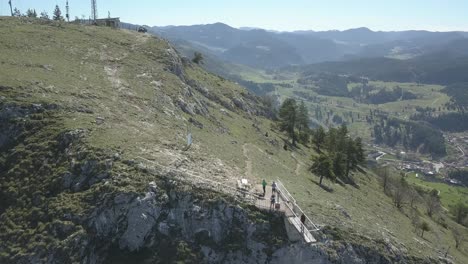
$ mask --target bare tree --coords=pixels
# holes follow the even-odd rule
[[[410,187],[408,191],[408,197],[409,203],[411,208],[414,208],[415,203],[420,199],[420,196],[418,192],[414,187]]]
[[[425,197],[425,202],[428,216],[429,215],[432,219],[432,217],[435,213],[439,212],[441,207],[440,200],[438,193],[438,191],[434,189]]]
[[[415,228],[414,232],[417,232],[418,228],[419,229],[421,222],[418,211],[416,209],[412,209],[410,213],[412,215],[410,215],[412,223]]]
[[[452,231],[453,237],[454,235],[455,247],[458,249],[460,245],[464,242],[464,238],[463,234],[461,230],[457,228],[453,228]]]
[[[428,223],[424,221],[420,224],[421,234],[422,239],[424,235],[424,231],[425,233],[427,230],[427,232],[431,230],[431,229]]]
[[[468,216],[468,205],[461,201],[457,201],[459,202],[454,205],[450,206],[450,211],[453,215],[454,216],[457,223],[462,224],[463,224],[463,220]]]
[[[407,200],[408,194],[407,196],[408,190],[408,184],[403,176],[399,180],[395,180],[393,184],[393,201],[395,206],[399,209],[401,209],[405,203],[406,198]]]
[[[389,194],[390,192],[390,184],[391,176],[388,170],[388,167],[382,167],[377,170],[377,174],[381,177],[382,181],[382,185],[385,194]]]

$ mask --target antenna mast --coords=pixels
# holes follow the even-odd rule
[[[14,16],[12,6],[11,0],[9,0],[9,3],[11,12],[11,16]]]
[[[66,14],[67,22],[71,21],[70,20],[69,11],[69,5],[68,0],[66,2]]]
[[[98,17],[97,7],[96,0],[91,0],[91,19],[95,22]]]

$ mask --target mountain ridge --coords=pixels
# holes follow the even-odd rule
[[[301,65],[331,61],[337,61],[346,60],[350,57],[392,57],[405,59],[426,54],[434,50],[442,47],[450,41],[458,39],[465,39],[468,33],[464,32],[436,32],[416,30],[385,32],[387,31],[373,31],[365,27],[340,31],[336,30],[328,31],[309,31],[275,32],[255,28],[247,30],[235,28],[223,23],[187,26],[152,27],[151,31],[155,34],[160,35],[172,41],[184,40],[196,46],[201,45],[207,48],[206,52],[220,59],[233,63],[242,64],[253,67],[269,69],[293,65]]]

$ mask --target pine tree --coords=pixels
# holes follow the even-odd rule
[[[22,15],[19,9],[17,8],[15,8],[13,12],[13,16],[17,17],[21,17]]]
[[[28,17],[36,18],[37,16],[37,14],[35,10],[33,9],[28,9],[26,15]]]
[[[297,115],[297,128],[301,131],[303,131],[308,130],[309,126],[309,117],[308,110],[303,101],[301,101],[301,103],[298,108]]]
[[[308,110],[303,101],[302,101],[297,110],[296,117],[296,126],[299,131],[299,138],[302,144],[307,144],[309,140],[310,129],[309,128],[309,119]]]
[[[64,19],[62,15],[61,11],[58,5],[57,4],[53,13],[54,14],[53,16],[53,20],[58,21],[63,21]]]
[[[345,173],[343,176],[345,180],[345,181],[349,181],[349,173],[353,168],[354,163],[355,165],[355,155],[356,149],[354,143],[352,139],[347,139],[345,142],[345,157]]]
[[[40,18],[45,20],[49,20],[50,19],[48,13],[46,11],[42,11],[40,14]]]
[[[286,131],[288,135],[288,136],[292,141],[292,145],[295,145],[297,140],[295,131],[296,123],[296,116],[297,110],[296,101],[293,99],[286,99],[281,106],[279,111],[280,127],[281,131]]]
[[[338,144],[337,139],[337,135],[338,133],[336,128],[332,127],[330,127],[326,136],[325,141],[325,147],[328,151],[330,153],[335,153],[337,150]]]
[[[333,181],[335,180],[335,176],[333,171],[332,168],[332,162],[328,155],[324,153],[321,154],[312,158],[313,163],[309,170],[320,177],[319,184],[321,187],[322,183],[324,177]]]
[[[383,143],[383,139],[382,130],[380,125],[375,125],[374,128],[374,139],[376,144],[378,144]]]
[[[349,176],[350,171],[355,171],[359,168],[357,167],[364,165],[365,160],[365,156],[364,151],[362,145],[362,141],[359,137],[354,140],[350,138],[346,138],[344,146],[345,146],[345,150],[346,156],[345,158],[346,162],[346,169],[344,177],[344,179],[348,181],[351,180]]]
[[[364,165],[366,160],[366,156],[364,150],[362,142],[362,140],[360,137],[356,137],[354,141],[356,153],[355,154],[357,165],[361,165],[362,166]]]
[[[345,171],[346,169],[344,165],[345,165],[346,158],[344,154],[340,151],[336,153],[335,154],[333,158],[333,171],[336,177],[339,178],[343,178],[344,174],[345,176]]]
[[[323,146],[325,145],[326,135],[325,131],[321,125],[320,127],[315,130],[312,135],[312,143],[314,144],[315,148],[315,150],[319,153],[323,152],[322,151]]]

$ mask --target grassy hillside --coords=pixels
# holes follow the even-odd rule
[[[437,221],[429,220],[434,231],[431,235],[435,237],[424,240],[417,237],[411,223],[409,212],[396,210],[392,205],[385,202],[389,198],[382,193],[381,187],[373,174],[359,175],[361,188],[358,190],[351,187],[330,184],[335,191],[329,193],[316,186],[317,178],[311,177],[307,170],[309,163],[307,157],[312,150],[304,148],[291,156],[289,160],[280,160],[285,165],[277,169],[273,167],[279,160],[261,155],[274,150],[261,150],[251,147],[250,152],[261,161],[257,168],[253,168],[258,174],[273,175],[270,179],[277,177],[283,180],[300,203],[306,206],[306,211],[323,223],[327,223],[349,231],[353,234],[364,234],[370,237],[393,236],[410,250],[417,248],[419,253],[428,254],[425,248],[431,248],[431,241],[439,241],[433,249],[443,251],[443,247],[447,248],[453,243],[450,231],[439,225]],[[372,126],[366,122],[365,117],[371,111],[379,110],[391,117],[407,121],[411,115],[417,113],[418,108],[431,107],[445,112],[444,105],[451,99],[442,92],[443,86],[392,82],[370,81],[369,85],[383,89],[391,89],[397,86],[416,95],[416,99],[377,104],[357,103],[353,98],[325,96],[316,93],[314,87],[304,86],[295,82],[299,76],[289,72],[269,72],[253,70],[247,72],[233,70],[246,80],[258,83],[276,83],[273,95],[277,95],[280,100],[292,97],[305,102],[309,109],[309,114],[315,119],[314,110],[318,107],[325,111],[333,111],[335,115],[345,116],[351,113],[355,117],[352,124],[349,118],[343,118],[348,123],[352,135],[362,137],[372,144]],[[442,204],[447,208],[463,199],[466,188],[462,187],[450,187],[443,183],[428,183],[422,184],[421,180],[415,181],[411,176],[408,181],[427,190],[434,188],[441,190]],[[424,205],[420,204],[418,210],[424,219]],[[466,252],[462,250],[459,259],[466,259]],[[349,84],[350,91],[355,84]],[[446,238],[445,242],[441,242],[442,237]],[[290,84],[289,88],[281,84]],[[454,227],[459,225],[451,222]],[[357,219],[352,219],[354,214]],[[457,151],[454,155],[460,155]]]
[[[305,146],[289,151],[282,150],[284,135],[272,129],[272,122],[260,115],[263,110],[257,99],[240,86],[208,73],[190,62],[182,59],[166,41],[149,35],[126,31],[25,19],[0,18],[0,35],[9,37],[0,37],[0,102],[1,118],[0,195],[2,199],[0,235],[0,261],[60,247],[62,254],[76,249],[67,247],[76,236],[93,236],[88,226],[89,216],[107,202],[106,196],[122,193],[144,194],[149,182],[159,178],[147,171],[149,167],[185,170],[234,187],[237,179],[246,178],[257,184],[264,178],[268,180],[281,179],[312,219],[328,230],[328,238],[341,243],[367,246],[377,249],[384,255],[390,254],[405,255],[419,262],[429,256],[436,260],[450,248],[449,254],[458,263],[466,263],[468,258],[466,246],[456,251],[451,233],[418,210],[433,230],[420,239],[408,216],[394,207],[390,198],[384,195],[374,174],[370,173],[355,175],[360,188],[326,182],[333,192],[325,191],[316,184],[317,177],[307,171],[312,150]],[[194,144],[186,151],[185,144],[188,130],[193,134]],[[69,178],[76,172],[87,176],[83,179]],[[212,199],[200,193],[198,199]],[[190,182],[196,183],[199,179],[191,177]],[[192,190],[190,184],[181,189]],[[331,242],[324,241],[323,246],[328,247]]]

